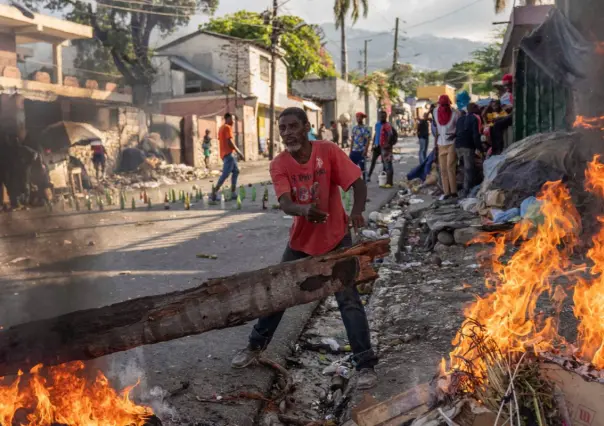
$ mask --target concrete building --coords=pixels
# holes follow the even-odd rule
[[[339,78],[335,77],[327,78],[311,78],[292,82],[292,89],[295,95],[312,100],[322,108],[321,120],[317,123],[317,127],[323,122],[328,128],[331,121],[338,121],[342,115],[347,114],[353,122],[356,112],[365,112],[365,95],[358,87]],[[368,118],[366,122],[371,125],[377,121],[377,113],[378,103],[376,98],[372,96],[368,96]]]
[[[548,14],[555,5],[547,4],[535,5],[517,6],[512,9],[508,26],[507,27],[499,56],[500,65],[504,73],[514,73],[516,66],[516,52],[519,47],[521,40],[545,21]]]
[[[267,141],[270,131],[269,115],[270,93],[271,56],[269,51],[251,41],[200,30],[180,38],[157,49],[154,64],[158,70],[158,76],[152,90],[154,99],[159,111],[165,114],[188,116],[195,116],[196,125],[202,134],[203,129],[209,128],[214,139],[217,120],[227,112],[235,113],[237,119],[235,130],[237,143],[244,153],[246,160],[253,160],[259,157],[259,151],[267,149]],[[288,97],[287,67],[283,59],[279,57],[276,64],[276,78],[275,83],[277,112],[291,106],[303,106],[302,102]]]

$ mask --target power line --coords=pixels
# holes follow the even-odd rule
[[[125,3],[129,3],[138,4],[146,6],[164,8],[170,8],[190,10],[196,10],[195,6],[170,5],[166,4],[151,3],[146,1],[138,0],[112,0],[118,2]]]
[[[452,15],[458,12],[468,8],[484,0],[476,0],[472,2],[452,11],[448,12],[447,14],[441,15],[432,19],[421,22],[405,28],[407,30],[411,29],[430,23],[434,22]]]

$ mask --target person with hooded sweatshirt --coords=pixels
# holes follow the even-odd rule
[[[455,147],[455,142],[456,126],[458,118],[458,113],[451,108],[451,99],[445,94],[440,96],[437,107],[434,112],[435,119],[438,135],[436,143],[438,151],[438,160],[443,190],[443,199],[447,199],[457,197],[457,188],[456,175],[457,157]]]

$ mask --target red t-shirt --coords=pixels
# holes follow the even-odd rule
[[[361,171],[337,145],[327,141],[313,141],[311,159],[305,164],[300,164],[287,152],[282,152],[270,163],[270,171],[277,198],[287,193],[291,194],[292,200],[299,204],[308,204],[315,203],[320,210],[329,214],[326,222],[322,224],[315,224],[308,221],[303,217],[295,217],[293,225],[290,231],[290,239],[289,244],[292,249],[312,255],[322,255],[334,249],[344,237],[348,231],[347,227],[348,219],[342,204],[339,188],[348,190],[355,181],[361,177]]]

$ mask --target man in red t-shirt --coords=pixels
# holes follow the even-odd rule
[[[352,241],[348,227],[350,223],[356,230],[364,225],[363,213],[367,197],[367,188],[361,176],[361,171],[336,144],[326,141],[309,141],[310,124],[306,113],[301,108],[286,108],[279,117],[279,132],[286,149],[271,162],[270,170],[273,183],[281,208],[286,213],[295,217],[290,233],[289,241],[282,258],[283,263],[311,256],[322,255],[338,248],[352,246]],[[353,353],[353,361],[359,373],[358,388],[369,389],[378,382],[374,369],[377,359],[371,347],[367,317],[355,286],[347,286],[344,290],[335,294]],[[269,343],[284,313],[280,312],[258,320],[250,336],[248,347],[236,355],[231,364],[236,368],[243,368],[254,362]],[[352,188],[354,195],[354,203],[350,218],[346,214],[341,201],[340,188],[346,191]]]
[[[220,152],[220,156],[223,162],[223,169],[218,181],[211,196],[212,200],[217,201],[217,193],[227,178],[231,175],[231,187],[232,199],[236,198],[237,179],[239,174],[236,155],[243,156],[237,147],[234,143],[233,131],[232,127],[233,123],[233,118],[230,113],[226,113],[224,116],[225,123],[220,127],[218,134]]]

